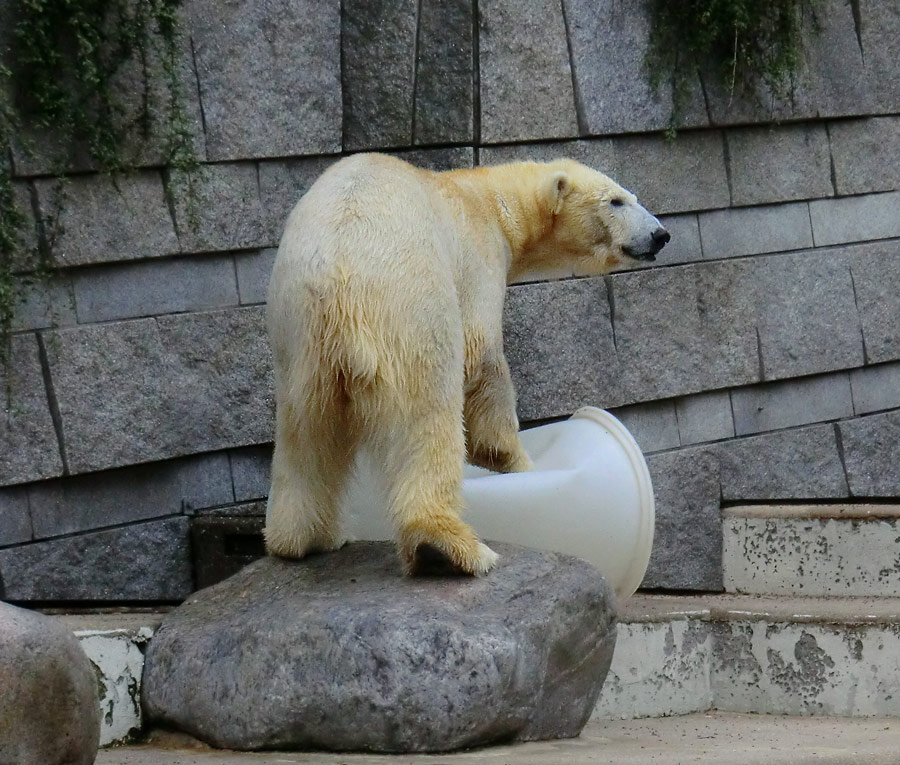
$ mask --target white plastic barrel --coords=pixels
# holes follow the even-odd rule
[[[609,580],[619,598],[629,597],[639,587],[648,565],[653,539],[655,511],[651,477],[640,449],[626,428],[607,411],[585,406],[566,420],[533,428],[520,433],[521,442],[534,464],[533,472],[498,474],[470,466],[465,469],[462,493],[466,509],[465,518],[483,538],[569,554],[589,561]],[[393,535],[384,510],[383,492],[377,477],[364,459],[347,502],[345,528],[349,539],[389,540]]]

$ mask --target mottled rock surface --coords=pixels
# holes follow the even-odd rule
[[[97,681],[90,662],[69,630],[51,617],[0,603],[0,737],[0,763],[8,765],[89,765],[94,762],[98,747],[100,726]]]
[[[143,687],[144,711],[150,721],[178,727],[215,745],[237,749],[288,748],[385,751],[441,751],[502,741],[576,737],[589,717],[609,667],[616,639],[611,590],[598,572],[580,559],[498,544],[500,565],[485,578],[452,577],[404,578],[390,543],[355,543],[338,552],[297,561],[264,558],[222,583],[196,594],[164,620],[148,648]]]

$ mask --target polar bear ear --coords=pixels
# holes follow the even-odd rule
[[[555,215],[561,211],[563,203],[571,188],[571,181],[568,173],[564,170],[557,170],[550,174],[544,181],[544,196],[551,212]]]

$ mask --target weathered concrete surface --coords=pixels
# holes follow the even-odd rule
[[[841,505],[818,506],[787,506],[775,517],[766,517],[764,508],[735,508],[725,512],[723,522],[723,558],[724,582],[726,591],[777,595],[840,596],[896,596],[900,591],[900,551],[896,541],[900,535],[900,505],[870,505],[868,514],[843,515]]]
[[[224,582],[200,592],[166,617],[150,643],[143,685],[143,709],[149,719],[186,731],[215,745],[242,749],[291,748],[379,751],[443,751],[501,741],[576,737],[591,714],[612,656],[616,633],[610,587],[594,569],[579,559],[500,544],[501,563],[488,577],[404,578],[391,543],[355,543],[337,552],[297,562],[266,557]]]
[[[713,692],[717,708],[730,711],[766,710],[769,714],[858,716],[881,715],[900,716],[900,624],[858,625],[852,628],[841,624],[804,624],[758,621],[751,623],[731,622],[719,625],[712,671]]]
[[[101,716],[100,746],[126,742],[140,733],[142,725],[140,701],[140,687],[144,662],[144,648],[152,633],[152,628],[142,627],[135,630],[86,630],[74,633],[92,664],[100,685],[99,707]]]
[[[255,753],[216,752],[182,743],[175,748],[165,746],[168,739],[162,736],[151,746],[102,751],[96,765],[260,765],[277,763],[303,765],[420,765],[443,763],[450,765],[491,765],[513,763],[517,765],[545,765],[564,762],[571,765],[682,765],[687,762],[716,765],[844,765],[855,762],[870,765],[895,765],[900,743],[900,725],[892,718],[854,719],[778,717],[717,712],[649,720],[625,721],[591,721],[579,739],[559,742],[539,742],[498,747],[437,757],[429,755],[408,755],[392,756],[281,752]]]
[[[70,632],[55,618],[0,603],[0,757],[1,765],[92,765],[97,751],[100,725],[98,706],[96,702],[97,680],[89,661]]]
[[[627,719],[687,714],[709,710],[715,705],[710,682],[710,671],[712,652],[712,626],[707,622],[698,619],[674,618],[670,620],[619,623],[617,644],[608,676],[591,719]]]

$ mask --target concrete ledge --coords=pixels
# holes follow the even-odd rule
[[[900,518],[900,505],[890,504],[827,504],[805,505],[776,505],[765,504],[738,506],[722,509],[723,518],[785,518],[802,519],[819,518],[842,519],[862,519],[874,517]]]

